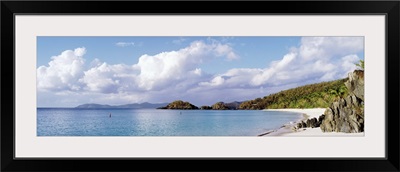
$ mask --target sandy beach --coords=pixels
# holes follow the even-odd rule
[[[288,124],[284,124],[284,126],[276,130],[270,131],[266,133],[261,134],[258,136],[312,136],[323,137],[330,136],[328,137],[335,136],[345,137],[348,136],[364,136],[364,133],[348,133],[328,132],[324,133],[319,127],[315,128],[301,128],[297,130],[293,130],[293,128],[297,123],[298,122],[313,118],[317,118],[325,112],[325,108],[315,108],[311,109],[266,109],[263,111],[277,111],[294,112],[303,114],[303,119],[299,120],[301,121],[292,122]]]

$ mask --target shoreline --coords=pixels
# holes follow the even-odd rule
[[[321,127],[311,128],[307,128],[293,129],[299,122],[304,121],[308,119],[316,118],[317,119],[325,112],[326,108],[311,108],[309,109],[265,109],[262,111],[272,111],[293,112],[298,113],[303,115],[302,119],[300,119],[294,122],[290,122],[285,124],[281,127],[277,129],[268,131],[264,133],[257,135],[258,136],[264,137],[273,136],[320,136],[324,137],[325,136],[364,136],[364,132],[360,133],[352,133],[330,132],[324,132],[319,128]]]

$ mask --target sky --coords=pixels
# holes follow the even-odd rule
[[[169,37],[164,36],[118,37],[71,37],[39,36],[37,40],[37,107],[73,107],[87,103],[93,103],[115,105],[146,102],[155,103],[167,103],[177,100],[188,101],[196,106],[211,105],[220,101],[226,102],[250,100],[261,97],[287,89],[308,84],[345,78],[348,73],[356,69],[355,63],[364,58],[364,37],[270,37],[264,36],[250,37],[246,36],[232,37]]]

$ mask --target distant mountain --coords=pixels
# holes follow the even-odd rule
[[[161,106],[165,106],[169,104],[168,103],[164,103],[154,104],[146,102],[138,104],[137,103],[133,104],[129,104],[116,106],[118,108],[127,108],[144,109],[153,109],[157,108]]]
[[[123,108],[130,109],[155,109],[158,107],[164,106],[168,105],[168,103],[164,103],[154,104],[146,102],[144,103],[138,103],[121,105],[113,106],[109,105],[95,104],[83,104],[76,107],[74,108],[88,109],[105,108],[118,108],[125,109]]]
[[[84,105],[80,105],[74,108],[112,108],[113,106],[108,105],[94,104],[82,104]]]

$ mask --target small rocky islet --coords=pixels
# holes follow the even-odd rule
[[[178,101],[175,101],[171,103],[170,102],[167,106],[156,108],[159,109],[171,109],[188,110],[195,110],[199,109],[198,107],[188,102],[180,100],[176,100]]]

